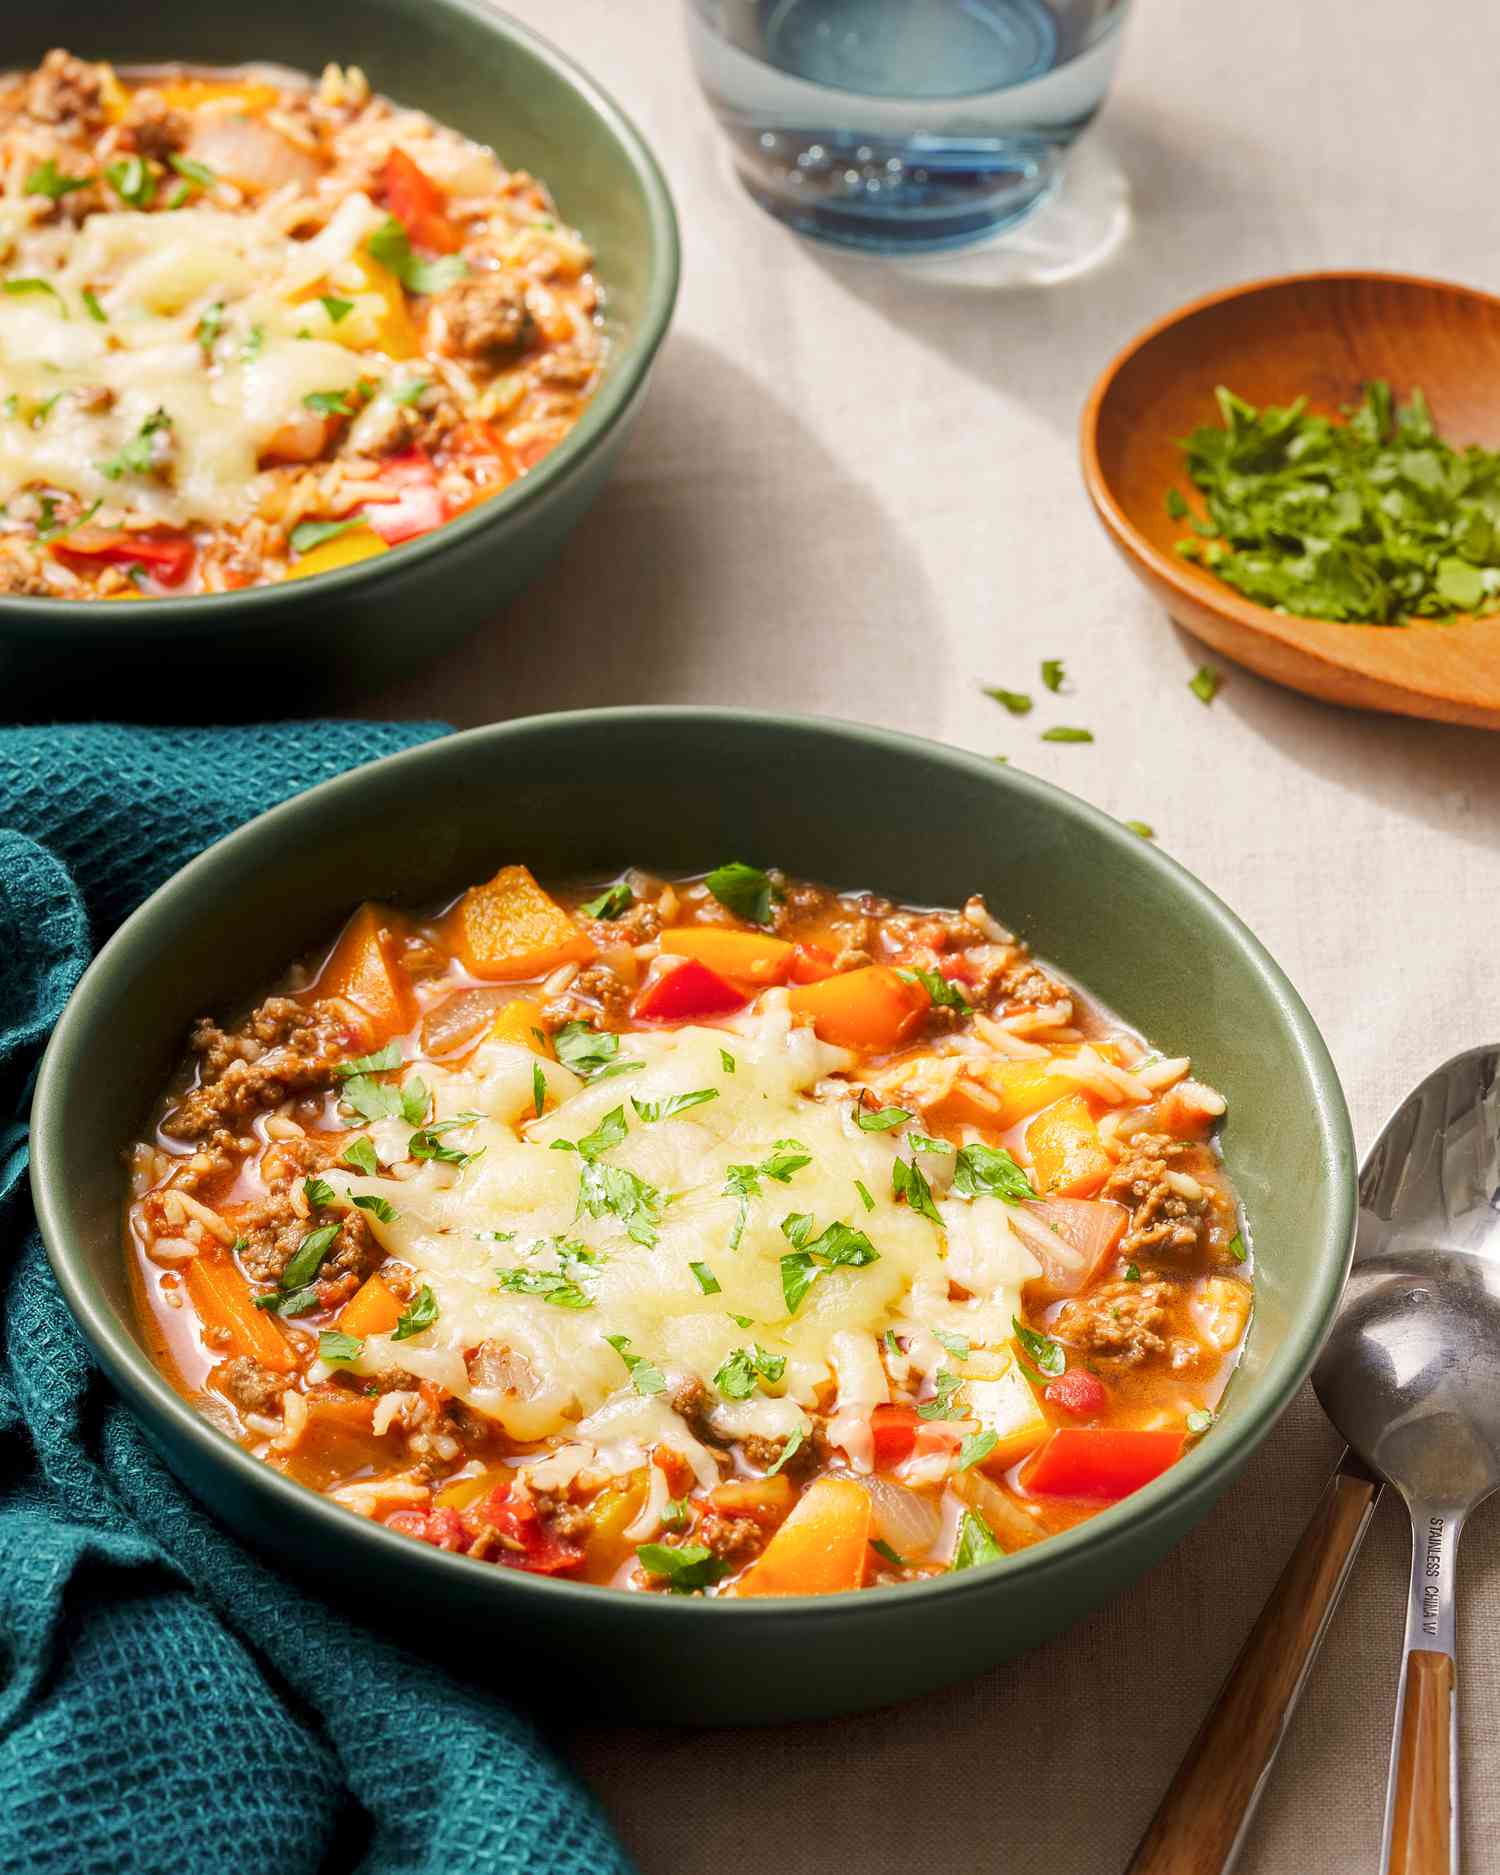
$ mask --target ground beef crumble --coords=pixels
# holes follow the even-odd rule
[[[236,1030],[227,1033],[208,1018],[199,1020],[189,1046],[199,1058],[198,1082],[161,1124],[169,1137],[192,1141],[207,1139],[222,1125],[242,1125],[257,1113],[276,1106],[289,1097],[330,1084],[336,1062],[345,1055],[350,1037],[345,1026],[325,1011],[308,1010],[286,997],[271,997]]]
[[[289,1383],[287,1376],[265,1368],[248,1356],[238,1356],[223,1364],[215,1377],[215,1385],[235,1406],[246,1412],[266,1413],[279,1409],[281,1398]]]
[[[1198,1150],[1194,1145],[1143,1132],[1131,1138],[1126,1154],[1108,1178],[1099,1196],[1125,1204],[1131,1211],[1131,1221],[1119,1246],[1119,1254],[1127,1260],[1145,1253],[1157,1254],[1197,1250],[1207,1221],[1207,1198],[1183,1198],[1165,1179],[1171,1162]]]
[[[693,1540],[710,1550],[715,1557],[739,1566],[747,1562],[761,1551],[771,1533],[753,1517],[730,1516],[711,1510],[699,1520],[693,1532]]]
[[[555,1536],[566,1542],[581,1542],[590,1533],[594,1520],[585,1508],[573,1502],[564,1494],[533,1489],[529,1495],[538,1514],[548,1525]]]
[[[1118,1281],[1064,1304],[1053,1327],[1057,1336],[1080,1351],[1125,1366],[1134,1366],[1165,1353],[1168,1343],[1165,1334],[1174,1287],[1166,1281],[1134,1282]]]
[[[49,51],[26,85],[25,113],[37,122],[52,125],[73,136],[97,134],[104,127],[103,82],[100,70],[58,47]]]
[[[442,334],[442,349],[453,356],[496,368],[518,355],[534,339],[536,327],[526,303],[524,285],[509,276],[494,273],[472,276],[447,289],[434,301],[433,320]]]

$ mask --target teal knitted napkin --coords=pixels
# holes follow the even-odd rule
[[[284,1875],[355,1869],[362,1875],[521,1875],[630,1875],[631,1865],[588,1794],[545,1748],[531,1722],[484,1689],[458,1681],[277,1576],[238,1545],[174,1482],[101,1377],[51,1280],[24,1192],[26,1102],[39,1050],[93,950],[132,907],[198,850],[264,808],[346,768],[442,733],[443,725],[307,722],[232,729],[149,729],[100,726],[0,729],[0,1537],[0,1870],[52,1875],[103,1869],[114,1875],[218,1875],[226,1865]]]

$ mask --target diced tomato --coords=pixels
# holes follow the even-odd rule
[[[877,1468],[888,1468],[900,1463],[911,1454],[915,1446],[918,1431],[923,1423],[914,1407],[894,1404],[879,1404],[871,1412],[871,1426],[874,1448],[874,1461]]]
[[[389,458],[380,466],[379,479],[400,487],[401,493],[393,500],[368,503],[364,516],[368,526],[391,546],[434,530],[449,518],[447,505],[438,487],[436,469],[423,449],[414,449]]]
[[[467,1553],[485,1531],[497,1533],[504,1541],[485,1552],[486,1560],[532,1573],[557,1574],[574,1567],[583,1560],[583,1549],[554,1535],[528,1499],[512,1498],[508,1485],[499,1485],[482,1500],[462,1511],[448,1504],[429,1510],[405,1509],[392,1512],[383,1520],[386,1526],[445,1550]]]
[[[1097,1377],[1083,1369],[1075,1368],[1067,1371],[1044,1388],[1043,1397],[1047,1404],[1078,1417],[1092,1417],[1102,1411],[1107,1403],[1108,1396],[1105,1387]]]
[[[52,543],[52,553],[65,564],[74,559],[126,565],[141,564],[162,585],[175,586],[182,582],[191,567],[195,550],[193,541],[184,535],[152,535],[115,530],[80,527]]]
[[[730,1014],[744,1007],[748,999],[742,992],[698,960],[690,958],[651,981],[636,1000],[633,1011],[635,1018],[652,1021],[679,1022]]]
[[[444,253],[455,252],[462,244],[462,236],[445,214],[446,198],[443,192],[402,149],[391,150],[385,166],[384,187],[387,205],[415,245]]]
[[[790,970],[790,980],[800,985],[819,981],[834,974],[834,957],[832,953],[820,945],[805,942],[795,945]]]
[[[1101,1428],[1061,1428],[1054,1432],[1024,1477],[1025,1488],[1034,1493],[1082,1498],[1117,1499],[1152,1481],[1181,1457],[1187,1435],[1174,1431]]]

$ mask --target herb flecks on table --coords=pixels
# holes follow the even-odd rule
[[[1178,556],[1199,562],[1250,600],[1285,613],[1337,621],[1386,624],[1500,610],[1500,454],[1472,445],[1459,451],[1438,436],[1421,390],[1414,387],[1406,404],[1395,403],[1387,382],[1371,381],[1343,424],[1310,412],[1305,396],[1284,407],[1255,408],[1221,386],[1216,394],[1224,425],[1199,427],[1183,444],[1188,475],[1202,496],[1208,518],[1191,514],[1179,489],[1170,490],[1166,508],[1176,518],[1189,518],[1193,532],[1175,545]]]

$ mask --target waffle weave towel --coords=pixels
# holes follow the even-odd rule
[[[229,729],[150,729],[97,726],[0,729],[0,1575],[0,1870],[53,1875],[221,1875],[225,1867],[288,1875],[357,1870],[358,1875],[630,1875],[631,1866],[589,1795],[550,1753],[529,1721],[484,1689],[458,1682],[278,1577],[238,1545],[175,1483],[99,1375],[50,1277],[25,1195],[25,1112],[37,1056],[92,951],[136,904],[195,853],[262,809],[344,769],[442,733],[442,725],[313,722]]]

